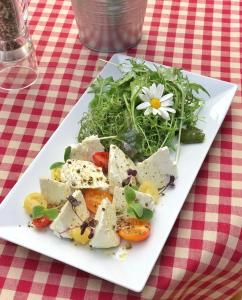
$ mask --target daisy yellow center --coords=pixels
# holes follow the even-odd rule
[[[161,105],[160,100],[156,98],[152,98],[150,101],[150,103],[151,107],[157,109],[161,107]]]

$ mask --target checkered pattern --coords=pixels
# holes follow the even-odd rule
[[[242,225],[242,106],[241,102],[242,56],[242,2],[238,0],[149,0],[147,9],[142,40],[136,48],[127,51],[127,55],[136,56],[167,65],[177,66],[195,72],[233,82],[239,84],[239,89],[226,118],[208,154],[163,251],[158,260],[143,292],[138,294],[112,284],[69,266],[0,239],[0,300],[77,299],[116,299],[207,300],[221,299],[225,300],[242,287]],[[31,33],[36,47],[40,73],[38,84],[16,94],[0,92],[0,153],[1,157],[0,180],[0,202],[24,171],[95,76],[100,65],[98,58],[108,59],[110,55],[93,52],[85,48],[78,40],[77,28],[73,18],[70,0],[40,1],[32,0],[30,6],[30,23]]]

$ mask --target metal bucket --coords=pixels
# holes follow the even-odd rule
[[[72,0],[72,5],[79,32],[81,42],[90,49],[102,52],[120,52],[137,45],[141,38],[144,19],[147,4],[147,0]]]

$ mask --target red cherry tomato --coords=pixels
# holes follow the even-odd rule
[[[52,221],[46,216],[44,216],[33,220],[32,223],[37,229],[41,229],[46,227],[51,224]]]
[[[95,165],[102,168],[105,173],[106,171],[107,173],[108,169],[109,153],[107,152],[95,152],[92,157],[93,161]]]

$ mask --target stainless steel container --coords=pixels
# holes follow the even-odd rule
[[[72,5],[79,32],[81,42],[90,49],[102,52],[120,52],[128,48],[135,47],[141,38],[143,23],[147,4],[147,0],[72,0]]]

